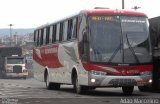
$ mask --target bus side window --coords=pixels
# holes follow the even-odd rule
[[[34,31],[34,45],[36,41],[36,31]]]
[[[67,36],[67,40],[70,40],[71,39],[72,31],[73,26],[72,28],[72,26],[73,22],[72,24],[72,19],[70,20],[68,20],[68,27]]]
[[[52,43],[52,38],[53,30],[53,26],[50,26],[49,37],[49,43]]]
[[[57,29],[57,25],[53,25],[53,29],[52,36],[52,43],[56,42],[56,37]]]
[[[37,41],[38,43],[38,31],[37,29],[34,33],[34,45],[37,46],[38,45]]]
[[[73,23],[72,36],[71,38],[74,39],[76,39],[77,35],[77,26],[78,18],[76,18],[78,17],[74,18]]]
[[[83,55],[82,56],[84,60],[87,60],[88,46],[89,45],[88,40],[87,31],[85,27],[84,30],[82,32],[83,37],[82,40],[82,51]]]
[[[78,17],[80,18],[80,21],[79,25],[80,23],[79,30],[79,45],[80,55],[82,60],[87,61],[88,57],[88,55],[89,47],[88,49],[89,45],[87,41],[88,41],[87,33],[86,24],[86,20],[85,16],[81,15],[83,16]]]
[[[64,23],[64,27],[63,32],[64,30],[63,34],[64,32],[63,37],[64,35],[64,41],[68,40],[67,39],[67,33],[68,25],[68,21],[65,21]]]
[[[59,41],[62,41],[63,39],[63,22],[60,23],[60,28],[59,37]]]
[[[40,46],[43,45],[43,29],[41,29],[40,32]]]
[[[42,45],[46,44],[46,30],[48,29],[44,28],[43,31],[43,41]]]
[[[41,44],[41,29],[39,29],[38,40],[38,46],[42,45]]]
[[[56,42],[59,42],[59,38],[60,30],[60,24],[57,24],[56,33]]]
[[[46,30],[46,44],[50,43],[49,42],[49,35],[50,27],[47,27]]]

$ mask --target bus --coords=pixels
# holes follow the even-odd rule
[[[160,16],[152,18],[149,19],[150,26],[149,24],[149,27],[150,33],[152,46],[153,54],[153,72],[152,76],[153,76],[152,80],[153,80],[152,86],[147,87],[149,86],[147,86],[142,88],[138,88],[142,91],[151,91],[160,92],[160,65],[159,67],[160,59],[160,37],[159,39],[160,35]]]
[[[160,35],[160,16],[152,18],[149,19],[149,25],[150,23],[149,27],[151,40],[152,46],[152,50],[153,54],[152,52],[153,58],[153,64],[152,83],[150,86],[140,86],[138,87],[140,91],[144,91],[142,92],[149,91],[160,92],[160,64],[159,66],[160,62],[160,37],[159,39]]]
[[[34,43],[35,45],[33,49],[33,61],[34,77],[37,79],[45,82],[47,89],[52,89],[56,90],[60,89],[60,84],[69,84],[73,85],[76,93],[81,94],[85,93],[88,90],[94,89],[98,87],[122,87],[123,95],[131,95],[134,90],[134,86],[144,86],[152,83],[152,54],[150,38],[148,26],[149,26],[148,20],[147,16],[143,13],[132,11],[123,10],[97,9],[90,10],[83,10],[76,14],[65,18],[55,22],[38,27],[34,31]]]

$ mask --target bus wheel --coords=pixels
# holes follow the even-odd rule
[[[74,88],[77,94],[84,94],[87,89],[87,87],[85,86],[79,85],[78,79],[77,75],[75,75],[74,80]]]
[[[2,75],[3,77],[2,72],[2,71],[0,69],[0,79],[2,79]]]
[[[124,95],[132,95],[134,88],[134,86],[122,86],[122,88]]]
[[[26,75],[24,78],[23,76],[23,79],[27,79]]]
[[[46,88],[49,90],[59,90],[60,88],[60,83],[53,83],[49,81],[49,77],[47,73],[45,82],[46,84]]]
[[[93,87],[89,86],[88,89],[89,90],[95,90],[96,88],[97,87]]]
[[[157,87],[158,86],[157,90],[159,90],[156,92],[160,92],[160,79],[159,77],[158,83]]]
[[[138,86],[139,91],[143,92],[150,91],[151,90],[149,86]]]

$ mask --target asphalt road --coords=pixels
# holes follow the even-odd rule
[[[121,88],[97,88],[96,90],[86,91],[88,92],[84,95],[80,95],[76,94],[75,93],[73,89],[73,86],[69,85],[63,85],[61,86],[61,90],[47,90],[45,87],[45,86],[44,82],[41,82],[34,79],[26,79],[28,80],[20,79],[0,79],[0,104],[160,104],[160,93],[146,92],[140,92],[136,86],[133,93],[133,95],[129,96],[124,96],[122,92]]]

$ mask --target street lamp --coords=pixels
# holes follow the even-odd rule
[[[125,9],[125,5],[124,0],[122,0],[122,9]]]
[[[132,8],[130,9],[134,9],[136,12],[136,10],[141,8],[142,7],[135,6]]]
[[[10,46],[12,43],[12,28],[13,24],[9,24],[10,28]]]

